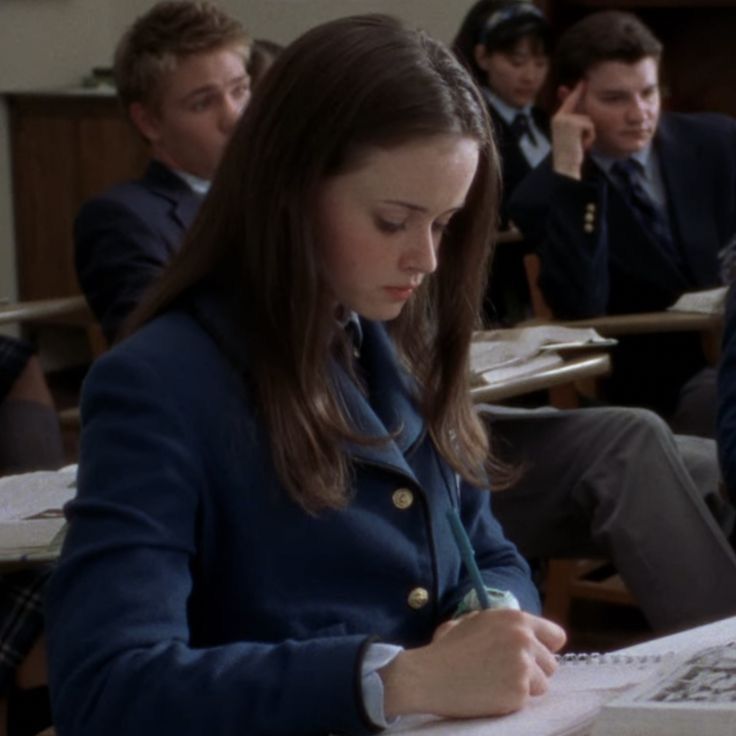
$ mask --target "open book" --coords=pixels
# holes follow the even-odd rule
[[[696,733],[711,736],[733,736],[736,732],[736,640],[726,644],[709,647],[681,658],[657,677],[650,678],[606,704],[597,718],[592,732],[593,736],[621,736],[627,734],[645,733],[649,736],[691,736]]]
[[[575,328],[558,325],[538,325],[529,327],[496,330],[478,333],[471,345],[470,359],[473,382],[477,385],[485,385],[535,372],[560,364],[563,360],[560,353],[576,350],[587,350],[614,345],[616,340],[603,338],[594,328]]]
[[[0,569],[5,570],[29,564],[53,560],[58,557],[65,528],[63,505],[76,494],[76,464],[57,471],[39,471],[0,478]]]

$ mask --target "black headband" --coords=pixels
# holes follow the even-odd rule
[[[479,42],[485,44],[489,36],[501,26],[512,20],[523,18],[536,19],[542,23],[546,23],[545,17],[542,11],[533,4],[524,2],[525,3],[516,3],[496,11],[488,17],[481,31]]]

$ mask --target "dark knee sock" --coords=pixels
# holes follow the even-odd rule
[[[64,463],[65,459],[60,427],[57,413],[53,408],[33,401],[9,399],[0,404],[0,473],[9,474],[40,470],[59,469]]]

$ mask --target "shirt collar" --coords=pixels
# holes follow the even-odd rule
[[[356,348],[361,349],[363,335],[362,327],[358,313],[352,310],[348,310],[344,308],[339,309],[336,319],[340,327],[350,334]]]
[[[518,114],[525,114],[531,117],[532,106],[530,105],[520,108],[514,107],[505,102],[488,87],[484,86],[481,89],[488,103],[491,104],[499,115],[506,123],[511,124]]]
[[[590,155],[595,162],[605,173],[610,175],[611,169],[616,162],[622,160],[622,157],[613,157],[605,155],[593,149]],[[638,162],[641,166],[644,172],[650,171],[650,161],[652,154],[652,148],[651,144],[643,149],[623,158],[629,158]]]
[[[182,179],[183,179],[194,192],[203,196],[207,194],[210,186],[210,181],[189,173],[174,168],[174,172]]]

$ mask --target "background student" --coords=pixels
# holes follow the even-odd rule
[[[537,247],[541,262],[540,287],[556,316],[570,318],[665,309],[685,291],[718,285],[718,252],[736,232],[736,122],[722,115],[660,113],[659,65],[662,45],[635,16],[611,10],[587,16],[563,33],[555,51],[555,68],[561,105],[552,122],[553,153],[550,159],[535,169],[516,190],[509,207],[512,219]],[[613,402],[648,406],[661,412],[681,432],[714,437],[715,411],[714,372],[707,368],[698,334],[669,334],[624,337],[614,353],[614,368],[607,395]]]
[[[135,128],[150,145],[151,161],[142,179],[119,185],[84,204],[75,222],[75,262],[80,285],[109,342],[113,340],[124,319],[179,249],[186,231],[192,223],[230,135],[250,97],[250,82],[246,69],[251,41],[240,23],[210,2],[175,1],[158,3],[134,23],[118,45],[115,57],[115,82],[120,101]]]
[[[719,497],[720,481],[715,443],[701,438],[675,436],[656,416],[643,410],[612,408],[558,412],[550,409],[530,411],[494,407],[485,413],[498,447],[508,459],[525,469],[508,493],[497,496],[493,509],[512,533],[515,542],[529,558],[598,553],[613,558],[652,626],[659,631],[683,627],[731,611],[736,605],[736,560],[708,506],[729,531],[730,506]],[[148,80],[165,96],[168,79],[162,59],[136,37],[150,38],[154,32],[168,40],[167,22],[181,28],[178,15],[169,11],[163,19],[155,6],[124,37],[116,57],[122,68],[115,68],[118,76],[142,77],[141,69],[160,70]],[[169,123],[181,131],[177,141],[196,159],[215,149],[221,133],[212,125],[203,130],[186,128],[187,113],[174,108]],[[122,307],[132,307],[125,273],[117,282],[110,273],[106,294],[109,303],[119,305],[117,324],[128,316]],[[125,226],[127,219],[106,223],[97,217],[100,227],[91,231],[86,243],[91,253],[96,249],[92,233],[100,233],[103,254],[106,241],[115,242],[114,228]],[[144,276],[153,282],[160,270],[139,274],[138,285],[141,294],[147,285]],[[673,555],[668,541],[676,537],[689,540]],[[733,580],[734,599],[722,593],[722,581]],[[713,571],[720,583],[700,573],[704,567]],[[142,217],[131,201],[129,217]],[[656,513],[659,524],[653,530],[650,518]],[[180,34],[178,43],[187,44],[188,38]],[[95,201],[84,209],[94,210]],[[631,538],[638,539],[635,550]],[[202,22],[209,23],[207,13]]]
[[[446,717],[512,712],[545,688],[564,632],[536,615],[538,599],[525,564],[491,515],[487,494],[473,486],[485,482],[488,445],[468,392],[468,348],[480,303],[496,189],[496,157],[481,96],[447,48],[380,15],[334,21],[311,30],[282,53],[238,125],[182,253],[164,276],[138,331],[96,361],[85,383],[78,497],[69,507],[70,528],[62,558],[48,589],[49,643],[54,711],[61,734],[114,734],[369,733],[395,716],[426,710]],[[471,581],[448,529],[447,512],[461,513],[486,583],[526,610],[488,610],[447,623],[471,591]]]
[[[736,288],[732,285],[729,290],[726,303],[725,322],[721,357],[718,373],[718,446],[724,481],[731,498],[736,503]]]
[[[533,4],[524,0],[480,0],[468,12],[453,43],[453,50],[473,74],[488,104],[501,160],[503,188],[501,229],[508,227],[507,202],[519,182],[546,157],[550,150],[548,115],[534,104],[546,78],[551,47],[551,29],[541,11]],[[526,250],[520,243],[496,249],[484,305],[484,319],[486,323],[512,324],[530,315],[530,296],[522,258]]]
[[[21,736],[35,734],[51,722],[46,683],[46,670],[41,637],[43,626],[43,588],[48,575],[48,569],[36,569],[0,575],[0,733]],[[32,346],[27,341],[3,335],[0,339],[0,476],[40,470],[56,470],[64,464],[65,457],[57,412],[39,360]]]

